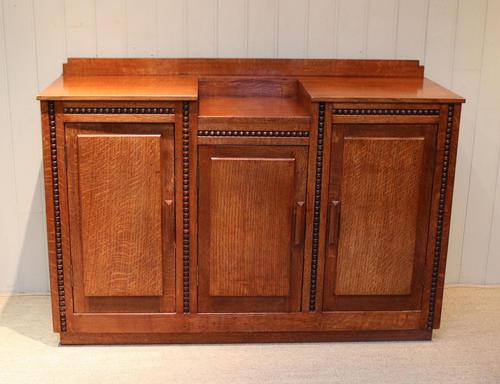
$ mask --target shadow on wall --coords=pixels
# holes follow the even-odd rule
[[[4,250],[3,256],[11,259],[1,261],[4,267],[11,270],[15,277],[6,284],[13,292],[22,294],[13,296],[3,292],[0,298],[0,327],[25,336],[41,343],[54,346],[58,345],[58,336],[52,331],[52,324],[50,298],[48,293],[49,285],[45,222],[45,214],[38,213],[21,214],[19,220],[19,245],[11,252]],[[43,177],[42,168],[40,163],[40,170],[36,186],[38,189],[43,183]],[[12,260],[16,255],[18,259]]]

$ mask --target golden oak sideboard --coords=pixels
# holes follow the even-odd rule
[[[37,96],[41,100],[45,181],[53,325],[63,344],[320,341],[365,340],[429,340],[440,322],[461,104],[465,100],[424,77],[419,61],[371,60],[225,59],[69,59],[60,78]]]

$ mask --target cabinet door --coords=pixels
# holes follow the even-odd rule
[[[72,263],[74,286],[74,307],[76,312],[169,312],[174,310],[174,254],[173,233],[174,229],[173,196],[173,126],[158,124],[83,124],[66,124],[66,134]]]
[[[334,125],[332,137],[332,156],[329,198],[327,246],[324,293],[324,310],[393,310],[416,309],[420,307],[422,291],[422,276],[426,255],[435,153],[437,126],[433,125]]]
[[[307,148],[296,146],[265,146],[261,147],[213,145],[199,147],[199,247],[198,264],[199,268],[198,307],[199,312],[285,312],[300,311],[304,239],[307,154]]]

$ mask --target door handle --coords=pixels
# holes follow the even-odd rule
[[[305,228],[304,230],[305,220],[305,203],[302,201],[298,201],[300,202],[296,202],[295,211],[295,224],[294,243],[295,245],[299,245],[303,242],[304,234]]]
[[[340,229],[340,201],[334,200],[329,202],[329,228],[328,241],[329,245],[337,245],[339,237]]]
[[[170,242],[175,243],[175,226],[174,207],[173,200],[164,200],[165,206],[165,226],[167,229],[167,238],[166,240],[169,244]]]

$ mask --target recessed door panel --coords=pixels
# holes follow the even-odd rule
[[[84,277],[84,295],[89,296],[162,296],[161,208],[160,151],[160,134],[146,135],[88,135],[82,134],[77,136],[79,191],[81,206],[81,231],[83,258],[85,262],[83,273]]]
[[[306,171],[306,149],[299,147],[258,147],[202,146],[199,151],[199,275],[199,312],[233,311],[238,312],[267,311],[293,311],[299,309],[302,272]]]
[[[173,244],[164,235],[166,228],[173,225],[173,214],[166,214],[165,203],[173,198],[173,129],[167,126],[162,130],[157,126],[145,124],[69,124],[67,128],[68,173],[72,254],[75,286],[75,310],[83,312],[122,312],[161,311],[173,309],[174,301],[173,260]]]
[[[325,310],[350,309],[410,309],[419,307],[421,291],[420,276],[424,267],[432,189],[433,169],[435,152],[436,126],[395,125],[379,126],[365,126],[335,125],[333,136],[328,238],[325,281]]]

